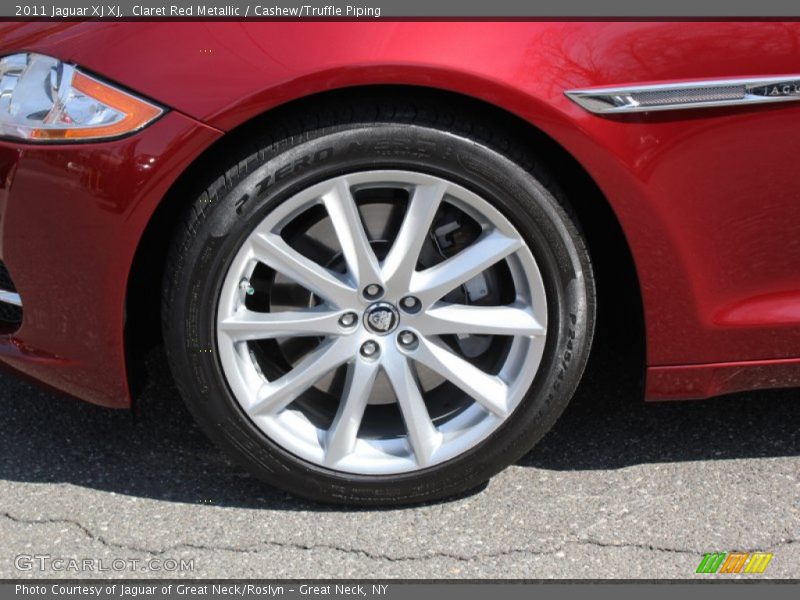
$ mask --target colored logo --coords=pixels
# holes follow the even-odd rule
[[[749,553],[733,552],[731,553],[719,552],[713,553],[706,553],[697,568],[695,573],[702,573],[707,574],[718,573],[739,574],[737,573],[759,574],[763,574],[773,557],[773,553],[767,553],[757,552]]]

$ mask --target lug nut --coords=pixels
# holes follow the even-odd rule
[[[364,296],[368,299],[376,299],[383,295],[383,290],[381,286],[376,284],[369,284],[364,290]]]
[[[401,306],[408,310],[413,310],[418,307],[419,303],[416,297],[410,296],[405,296],[401,301]]]
[[[413,346],[417,342],[417,338],[415,334],[410,331],[402,331],[398,336],[398,340],[401,345],[407,348]]]
[[[357,320],[357,315],[352,312],[345,312],[339,319],[339,324],[344,327],[348,328],[354,325]]]
[[[361,355],[367,358],[373,358],[377,356],[379,352],[379,347],[377,343],[373,341],[366,341],[361,347],[360,351]]]

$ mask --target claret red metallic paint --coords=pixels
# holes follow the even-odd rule
[[[486,22],[415,22],[335,23],[215,22],[0,23],[0,55],[30,50],[64,60],[169,108],[161,119],[130,137],[100,143],[40,145],[0,141],[0,252],[25,303],[24,323],[16,333],[0,336],[0,360],[15,369],[80,398],[106,406],[123,407],[130,404],[123,337],[128,279],[137,246],[160,201],[188,166],[226,132],[289,101],[340,88],[389,84],[435,88],[478,99],[520,117],[552,138],[586,170],[605,195],[625,234],[640,281],[646,328],[647,397],[653,399],[701,397],[752,388],[800,385],[800,188],[797,183],[797,160],[800,155],[800,103],[610,116],[590,114],[563,94],[571,89],[709,79],[800,74],[800,23],[762,22]]]

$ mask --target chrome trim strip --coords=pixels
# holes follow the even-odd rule
[[[566,91],[565,95],[588,111],[597,114],[613,114],[733,106],[739,106],[794,101],[800,101],[800,74],[777,77],[729,79],[680,82],[664,84],[617,87],[600,87]]]
[[[11,304],[17,306],[22,307],[22,303],[20,295],[16,293],[4,290],[0,290],[0,302]]]

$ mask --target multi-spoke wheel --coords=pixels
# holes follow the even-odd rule
[[[295,492],[321,499],[361,503],[414,502],[460,492],[480,483],[526,451],[546,431],[566,404],[581,374],[591,338],[593,291],[588,260],[575,228],[558,202],[530,173],[489,147],[430,126],[353,123],[334,132],[308,136],[306,142],[275,146],[245,161],[202,194],[187,231],[178,236],[168,268],[164,326],[174,374],[190,408],[213,437],[260,475]],[[381,156],[380,145],[395,151]]]
[[[240,406],[265,434],[291,452],[314,463],[350,473],[385,474],[412,471],[456,457],[486,438],[510,415],[532,383],[540,362],[546,337],[547,309],[543,280],[532,255],[516,228],[484,199],[443,178],[411,172],[379,170],[342,175],[303,189],[269,214],[247,237],[228,269],[219,299],[217,347],[224,373]],[[449,392],[445,407],[433,401],[442,385]],[[304,243],[317,230],[331,233],[315,237],[313,254]],[[314,386],[321,393],[313,400],[296,402]],[[382,387],[377,379],[382,373],[390,384]],[[456,402],[452,389],[464,392]],[[393,402],[399,410],[384,409]]]

